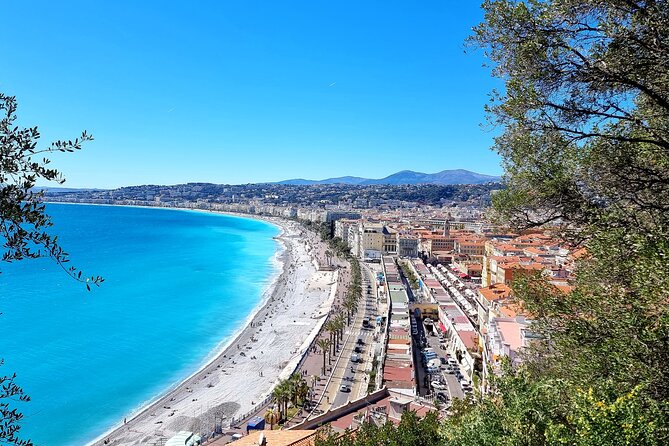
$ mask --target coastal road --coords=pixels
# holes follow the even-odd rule
[[[371,272],[365,267],[361,268],[362,276],[362,289],[363,298],[359,304],[355,322],[349,327],[347,341],[342,350],[340,362],[334,376],[341,376],[338,386],[334,387],[336,395],[330,407],[338,407],[345,404],[349,401],[355,400],[367,393],[368,379],[367,369],[371,364],[373,352],[375,327],[376,307],[376,284]],[[357,363],[352,362],[351,358],[353,354],[357,354],[361,361]],[[350,392],[341,392],[341,385],[346,385],[350,388]],[[363,327],[363,321],[367,317],[370,322],[370,327]],[[362,339],[363,345],[358,345],[358,339]],[[361,351],[355,352],[356,346]],[[333,379],[333,383],[338,380]]]
[[[337,360],[332,371],[332,378],[324,390],[325,397],[320,402],[314,415],[346,403],[351,399],[355,399],[361,386],[366,386],[366,377],[365,368],[368,352],[373,340],[373,329],[363,329],[362,324],[365,317],[372,317],[372,309],[367,307],[366,291],[369,280],[363,276],[363,299],[360,303],[356,312],[353,316],[351,323],[345,331],[342,345],[339,351]],[[352,363],[351,356],[355,351],[356,344],[359,338],[363,340],[362,351],[359,355],[363,359],[363,363]],[[345,393],[340,390],[342,385],[348,385],[353,390]]]

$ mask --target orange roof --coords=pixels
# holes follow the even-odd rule
[[[568,294],[576,288],[574,286],[566,285],[558,285],[554,284],[555,287],[559,290],[565,294]]]
[[[495,247],[499,250],[506,251],[516,251],[520,252],[524,249],[522,248],[512,244],[506,243],[498,245]]]
[[[489,256],[488,259],[490,260],[494,260],[498,262],[519,261],[521,257],[515,256]]]
[[[386,365],[383,370],[383,377],[384,381],[394,381],[413,382],[413,367],[400,367],[390,366]]]
[[[499,309],[500,312],[507,317],[514,318],[520,314],[526,314],[523,307],[522,302],[511,302],[506,304],[502,304]]]
[[[309,445],[313,444],[314,437],[316,430],[264,430],[260,431],[254,430],[233,443],[237,446],[248,446],[259,445],[258,441],[261,433],[265,436],[266,442],[266,446],[280,446],[305,445]],[[222,438],[210,444],[213,445],[219,445],[228,444]]]
[[[512,294],[511,288],[505,284],[501,283],[497,283],[488,287],[482,288],[478,290],[481,294],[487,301],[492,302],[501,300],[509,298]]]
[[[466,348],[469,350],[473,349],[478,346],[478,339],[477,335],[475,331],[458,331],[458,334]]]
[[[545,265],[539,263],[523,264],[516,262],[507,262],[500,264],[498,264],[498,268],[505,269],[525,270],[530,271],[534,270],[535,271],[539,271],[545,269]]]
[[[571,257],[574,259],[579,259],[584,257],[587,255],[587,251],[585,248],[581,248],[576,250],[571,253]]]

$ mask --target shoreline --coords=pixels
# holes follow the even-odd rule
[[[188,381],[192,379],[202,372],[216,361],[243,335],[243,331],[250,327],[249,325],[257,315],[266,306],[276,284],[283,273],[283,264],[282,260],[278,260],[282,263],[279,267],[279,270],[273,274],[265,290],[263,291],[261,299],[257,306],[252,309],[247,318],[242,321],[234,330],[233,336],[227,341],[222,341],[206,356],[201,365],[198,366],[195,371],[186,377],[139,406],[139,408],[132,411],[128,417],[129,421],[126,425],[134,420],[155,405],[175,392]],[[123,422],[118,422],[107,430],[105,433],[86,443],[88,445],[93,445],[98,443],[108,437],[114,432],[124,426]],[[283,251],[275,253],[280,257],[284,256],[286,248],[283,242],[279,242],[279,238],[284,232],[283,226],[275,225],[281,229],[281,233],[275,238],[283,247]],[[127,206],[130,207],[142,207],[140,206]]]
[[[260,301],[228,341],[224,341],[205,358],[201,366],[189,376],[165,390],[130,414],[127,419],[114,424],[105,432],[86,444],[91,445],[103,445],[105,440],[111,445],[141,444],[161,438],[166,439],[180,430],[211,431],[215,422],[225,426],[234,418],[249,411],[271,393],[276,381],[284,376],[291,364],[298,364],[309,341],[319,329],[331,303],[329,297],[333,284],[322,283],[325,276],[326,282],[331,282],[333,273],[318,272],[314,266],[312,247],[300,235],[302,229],[294,222],[277,218],[208,210],[182,208],[150,207],[160,209],[202,212],[260,220],[279,228],[280,232],[274,239],[278,246],[273,261],[281,262],[263,292]],[[267,318],[287,319],[288,327],[292,318],[295,325],[290,335],[283,338],[261,333]],[[292,290],[286,284],[292,284],[294,301],[311,297],[310,305],[298,305],[296,301],[291,308],[284,302]],[[239,369],[258,368],[248,362],[258,360],[265,366],[260,368],[258,379],[248,379],[258,376]],[[309,292],[297,290],[315,277],[321,286]],[[248,343],[262,345],[270,351],[259,358]],[[311,323],[303,321],[296,325],[297,319],[305,318],[306,312],[299,314],[302,309],[311,309]],[[286,340],[291,341],[297,337],[301,339],[297,348],[287,350]],[[247,393],[241,388],[237,381],[247,384]],[[225,386],[234,383],[233,395]],[[250,404],[242,397],[253,398]],[[56,204],[89,204],[56,202]],[[121,205],[144,208],[149,206]],[[245,352],[254,353],[249,359]],[[205,379],[211,381],[203,387]],[[311,325],[307,331],[303,325]],[[278,342],[279,348],[272,348]]]

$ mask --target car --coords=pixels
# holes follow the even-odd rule
[[[342,392],[349,393],[351,390],[349,386],[345,385],[341,385],[339,390]]]
[[[354,353],[354,354],[351,355],[351,362],[355,363],[360,362],[360,358],[359,355]]]
[[[442,390],[446,390],[447,388],[447,386],[438,381],[433,381],[432,380],[431,385],[434,389]]]
[[[464,377],[464,375],[458,370],[456,370],[455,373],[455,375],[458,380],[459,381],[463,379]]]
[[[447,360],[448,364],[450,364],[454,366],[456,366],[458,364],[457,360],[449,357]]]
[[[357,341],[357,345],[364,345],[364,342],[362,338],[358,338]]]
[[[442,357],[439,358],[442,364],[442,365],[446,365],[447,363],[447,362],[446,358]]]
[[[443,392],[438,392],[436,395],[437,400],[441,401],[439,402],[447,403],[449,400],[449,398],[447,394]]]
[[[362,348],[359,346],[357,346],[354,348],[354,352],[357,353],[362,353]]]

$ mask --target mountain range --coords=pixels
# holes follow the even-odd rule
[[[481,174],[462,169],[446,170],[433,174],[429,174],[407,170],[401,171],[380,179],[372,179],[350,176],[346,176],[321,180],[291,179],[278,182],[275,184],[300,185],[333,184],[366,185],[406,185],[429,184],[447,185],[462,184],[480,184],[501,181],[500,177]]]

